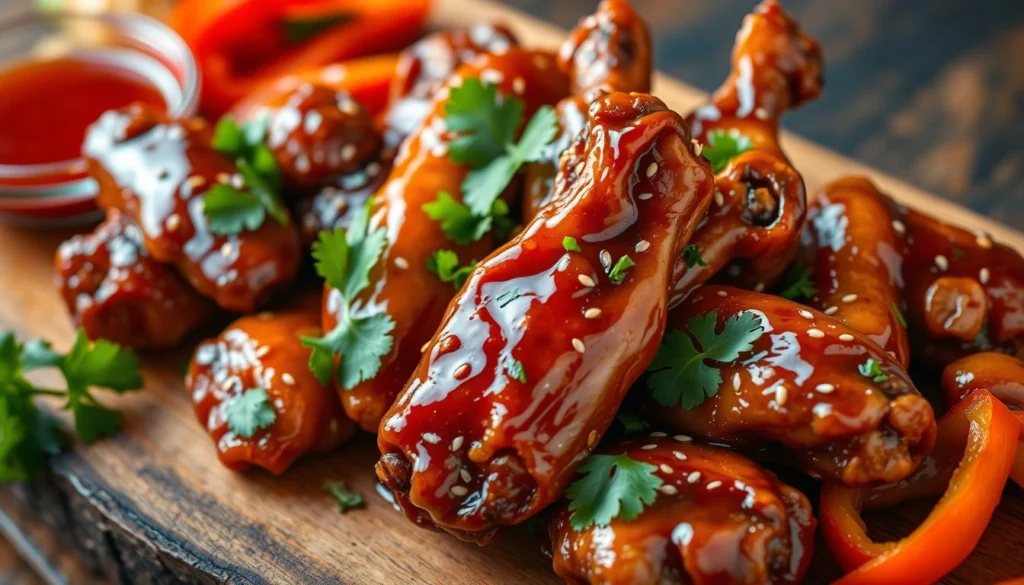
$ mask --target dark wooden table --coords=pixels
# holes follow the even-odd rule
[[[798,18],[806,31],[822,42],[826,59],[826,92],[820,100],[786,118],[784,124],[794,132],[939,195],[947,197],[1016,228],[1024,228],[1024,0],[783,0],[784,7]],[[751,0],[632,0],[652,26],[656,47],[655,66],[671,75],[707,91],[713,90],[725,75],[734,36],[743,16],[753,4]],[[507,4],[567,28],[592,6],[593,0],[501,0]]]

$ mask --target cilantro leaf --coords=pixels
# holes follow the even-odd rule
[[[690,244],[685,247],[683,252],[685,261],[687,267],[692,267],[696,265],[702,266],[703,267],[708,265],[703,259],[697,246],[693,244]]]
[[[665,406],[681,405],[688,409],[696,407],[708,397],[716,395],[723,379],[718,368],[708,365],[705,360],[727,363],[735,361],[742,353],[753,350],[753,344],[764,332],[761,318],[752,312],[743,312],[727,319],[721,332],[716,332],[718,313],[713,311],[704,315],[692,318],[686,324],[687,331],[676,330],[667,333],[659,350],[648,371],[647,385],[653,391],[652,395],[657,402]],[[700,350],[693,342],[699,343]]]
[[[338,480],[327,480],[322,485],[322,489],[333,497],[337,506],[338,511],[343,514],[353,509],[365,507],[365,500],[361,494],[350,490],[344,481]]]
[[[485,166],[468,174],[462,184],[464,202],[475,216],[483,216],[489,214],[493,205],[517,172],[522,161],[509,156],[500,156]]]
[[[299,18],[288,18],[281,22],[286,42],[290,45],[298,45],[312,39],[337,26],[352,21],[355,15],[344,12],[340,12]]]
[[[311,254],[314,260],[316,272],[324,279],[327,284],[333,288],[340,290],[345,289],[348,270],[349,254],[349,247],[344,230],[338,229],[336,230],[323,230],[318,234],[318,238],[312,245]]]
[[[615,419],[622,425],[627,434],[632,434],[642,432],[648,429],[650,425],[647,421],[632,413],[626,412],[620,412]]]
[[[609,279],[615,284],[620,284],[625,280],[627,270],[635,266],[635,262],[627,255],[620,257],[608,273]]]
[[[240,233],[244,231],[255,231],[262,225],[266,217],[266,209],[258,199],[224,184],[215,184],[204,194],[203,203],[203,210],[211,232],[220,235],[231,235]]]
[[[111,435],[117,431],[120,426],[122,418],[121,413],[102,406],[82,403],[73,408],[73,416],[76,431],[84,443],[92,443],[102,437]]]
[[[83,330],[79,329],[73,346],[64,358],[60,367],[69,385],[75,387],[75,391],[91,386],[103,387],[121,393],[142,388],[143,380],[140,371],[140,363],[132,351],[111,342],[101,339],[90,343]]]
[[[437,200],[423,205],[424,212],[432,219],[439,222],[448,239],[459,245],[467,245],[478,240],[491,229],[494,220],[489,215],[483,216],[476,216],[462,203],[455,200],[448,192],[439,192]]]
[[[445,123],[448,131],[462,133],[448,144],[449,157],[457,163],[466,164],[472,168],[480,168],[506,151],[506,145],[513,141],[515,130],[521,122],[523,113],[523,101],[513,97],[503,99],[498,95],[496,86],[490,82],[485,84],[478,78],[466,78],[462,84],[451,89],[450,96],[445,106]]]
[[[522,162],[539,162],[544,154],[545,147],[554,140],[558,132],[558,117],[553,107],[545,105],[537,109],[534,115],[527,124],[518,143],[512,149],[512,155],[515,160]]]
[[[224,404],[224,415],[229,429],[237,436],[247,439],[253,437],[258,430],[269,427],[275,422],[277,415],[270,401],[266,390],[262,388],[250,388],[232,398]]]
[[[437,250],[427,259],[426,266],[429,271],[437,274],[440,280],[447,283],[452,283],[456,290],[460,290],[465,281],[469,276],[476,264],[476,260],[465,266],[459,266],[459,259],[457,254],[451,250]]]
[[[636,519],[645,506],[653,503],[657,495],[657,490],[663,483],[654,465],[633,460],[627,454],[611,455],[597,454],[589,457],[577,470],[583,476],[570,485],[565,494],[569,500],[570,520],[574,530],[583,530],[593,525],[606,526],[615,518],[628,522]]]
[[[252,195],[261,202],[267,213],[281,225],[286,225],[288,221],[288,215],[285,207],[278,197],[275,187],[261,173],[257,171],[253,164],[243,159],[237,161],[239,174],[243,177],[244,183]]]
[[[812,277],[812,269],[805,267],[794,266],[787,271],[783,279],[782,288],[778,295],[789,300],[812,299],[817,293]]]
[[[862,375],[870,379],[876,383],[882,383],[888,380],[888,376],[882,369],[880,363],[872,358],[868,358],[864,363],[858,365],[858,372]]]
[[[563,248],[567,251],[581,252],[582,251],[575,237],[567,236],[563,238]]]
[[[731,159],[751,149],[753,145],[751,139],[739,133],[735,128],[727,132],[723,130],[711,130],[707,135],[706,144],[702,152],[704,157],[711,163],[714,174],[723,170]]]

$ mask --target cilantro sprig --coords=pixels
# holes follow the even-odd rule
[[[613,455],[597,454],[589,457],[577,470],[583,476],[570,485],[566,492],[571,513],[570,521],[574,530],[583,530],[593,525],[606,526],[614,519],[633,521],[643,510],[644,506],[652,504],[663,481],[657,474],[658,468],[654,465],[634,460],[626,454]]]
[[[626,434],[632,434],[642,432],[648,429],[650,425],[646,420],[633,413],[622,411],[617,414],[616,419],[623,428]]]
[[[518,97],[499,95],[496,86],[476,78],[467,78],[460,86],[452,88],[449,99],[445,106],[445,122],[447,130],[458,134],[448,145],[448,155],[450,159],[471,169],[462,183],[462,202],[446,192],[439,193],[436,201],[423,205],[428,216],[439,222],[449,239],[461,245],[478,240],[494,227],[502,227],[507,224],[508,206],[499,197],[523,164],[540,160],[545,146],[553,140],[557,132],[557,115],[550,106],[542,106],[527,123],[518,142],[515,135],[523,120],[524,104]]]
[[[252,438],[258,430],[270,427],[276,420],[276,413],[264,388],[250,388],[230,399],[224,406],[224,412],[227,424],[230,430],[241,438]]]
[[[393,344],[391,332],[395,326],[394,320],[385,312],[356,314],[352,306],[356,296],[369,285],[369,272],[379,259],[386,244],[386,231],[384,227],[369,231],[369,210],[367,206],[354,220],[346,235],[345,230],[322,231],[313,246],[312,252],[318,274],[332,287],[341,293],[343,301],[338,309],[338,324],[322,337],[301,337],[302,344],[312,349],[308,367],[322,384],[330,383],[335,367],[335,357],[340,358],[337,369],[336,380],[345,390],[350,390],[359,383],[372,378],[379,371],[383,356],[391,351]]]
[[[685,246],[683,253],[685,262],[687,267],[692,267],[696,265],[703,267],[707,266],[707,264],[701,256],[699,248],[693,244]]]
[[[571,252],[582,252],[581,247],[580,247],[576,238],[571,236],[565,236],[563,239],[563,247],[566,251]]]
[[[322,489],[330,495],[335,501],[339,513],[344,514],[353,509],[361,508],[365,507],[365,500],[361,493],[351,491],[343,480],[327,480],[322,485]]]
[[[655,400],[665,406],[681,405],[688,409],[698,406],[707,398],[716,395],[722,382],[722,376],[719,368],[708,364],[708,360],[721,363],[729,363],[738,359],[742,353],[752,351],[754,342],[764,333],[761,317],[751,312],[743,312],[727,319],[721,332],[716,331],[718,313],[714,311],[692,318],[686,324],[686,331],[675,330],[667,333],[655,358],[648,370],[651,374],[646,381]]]
[[[817,293],[813,280],[812,270],[808,267],[794,266],[787,271],[782,280],[781,288],[778,295],[789,300],[811,300]]]
[[[615,284],[621,284],[626,278],[628,270],[636,265],[634,261],[626,254],[618,259],[608,272],[609,279]]]
[[[730,160],[752,148],[753,144],[750,138],[741,134],[735,128],[728,131],[722,130],[711,130],[706,137],[706,143],[702,151],[703,156],[711,163],[713,171],[716,174],[725,168]]]
[[[441,281],[447,283],[452,283],[454,288],[457,290],[461,289],[466,280],[469,276],[476,265],[476,260],[467,265],[460,266],[458,255],[453,250],[436,250],[427,260],[426,266],[429,271],[437,274]]]
[[[870,379],[875,383],[882,383],[888,380],[889,376],[883,370],[880,363],[872,358],[868,358],[864,363],[858,365],[858,372],[862,375]]]
[[[119,394],[140,389],[143,383],[138,360],[131,351],[107,341],[90,342],[80,329],[71,348],[66,354],[56,353],[48,342],[39,339],[20,344],[11,331],[0,332],[0,481],[25,480],[45,463],[46,457],[59,452],[66,440],[55,420],[39,409],[34,402],[35,396],[54,396],[64,399],[63,409],[72,412],[75,432],[84,442],[89,443],[115,432],[120,427],[121,414],[102,405],[93,395],[92,388],[104,388]],[[55,389],[37,386],[25,377],[25,373],[42,368],[54,368],[65,378],[65,389]]]

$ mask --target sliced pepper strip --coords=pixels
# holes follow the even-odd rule
[[[975,547],[1000,500],[1015,455],[1021,424],[1005,405],[985,390],[978,390],[959,403],[940,420],[935,448],[911,476],[900,482],[875,488],[859,489],[831,482],[824,485],[821,495],[821,527],[827,543],[841,565],[850,572],[834,585],[906,585],[934,583],[964,560]],[[860,513],[863,508],[872,509],[885,508],[908,500],[944,494],[925,520],[909,537],[893,542],[875,542],[868,535]]]
[[[1014,411],[1013,414],[1017,419],[1021,426],[1020,434],[1019,438],[1017,451],[1010,473],[1010,478],[1022,488],[1024,488],[1024,411]],[[1021,585],[1024,585],[1024,576],[1021,579]]]

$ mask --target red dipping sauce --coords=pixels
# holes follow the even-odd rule
[[[0,222],[34,225],[61,225],[96,220],[101,215],[94,204],[98,186],[87,173],[88,166],[81,156],[81,146],[88,127],[105,111],[145,101],[178,117],[194,114],[198,98],[199,80],[195,62],[186,44],[167,26],[141,14],[111,13],[94,15],[68,14],[31,14],[12,21],[0,22]]]

